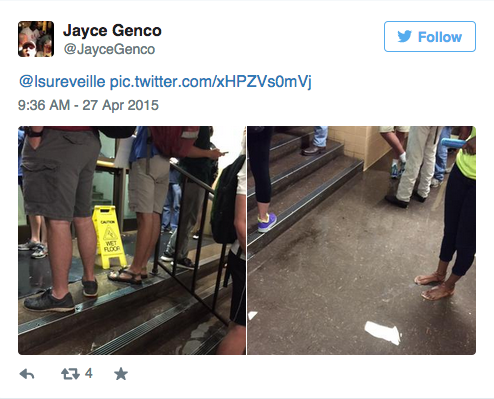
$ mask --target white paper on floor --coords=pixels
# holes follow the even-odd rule
[[[252,312],[248,312],[248,316],[249,320],[251,320],[256,316],[258,312],[254,311],[250,311]]]
[[[383,339],[392,343],[398,346],[400,343],[400,335],[398,330],[396,326],[392,328],[384,326],[378,324],[373,322],[367,321],[365,327],[365,331],[377,338]]]

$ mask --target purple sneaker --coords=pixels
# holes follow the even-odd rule
[[[269,213],[269,219],[266,223],[258,219],[258,232],[262,233],[266,233],[267,232],[275,225],[277,221],[277,216],[273,213]]]

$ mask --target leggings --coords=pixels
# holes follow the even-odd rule
[[[271,181],[269,171],[269,163],[270,145],[273,127],[264,127],[263,131],[257,131],[253,128],[248,128],[247,133],[247,144],[251,169],[255,182],[255,190],[257,202],[264,203],[271,203]]]
[[[445,203],[444,234],[441,247],[440,260],[447,262],[451,261],[455,252],[457,254],[455,264],[452,271],[455,276],[464,276],[473,263],[476,252],[476,181],[463,175],[457,165],[455,165],[450,175],[447,185]]]

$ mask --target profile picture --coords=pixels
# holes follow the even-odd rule
[[[18,24],[18,55],[21,57],[51,57],[54,53],[53,45],[54,39],[54,25],[52,21],[20,21]]]

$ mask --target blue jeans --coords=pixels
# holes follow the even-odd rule
[[[169,184],[169,187],[163,211],[162,220],[162,226],[166,228],[169,224],[172,230],[175,230],[178,226],[181,196],[181,189],[179,184]]]
[[[435,167],[434,178],[442,182],[444,180],[444,176],[447,166],[448,151],[447,147],[441,145],[441,140],[444,138],[450,138],[452,129],[453,128],[449,126],[444,126],[440,136],[436,154],[436,162]]]
[[[326,145],[327,138],[328,134],[328,126],[315,126],[314,129],[314,134],[313,145],[319,147],[325,147]]]

